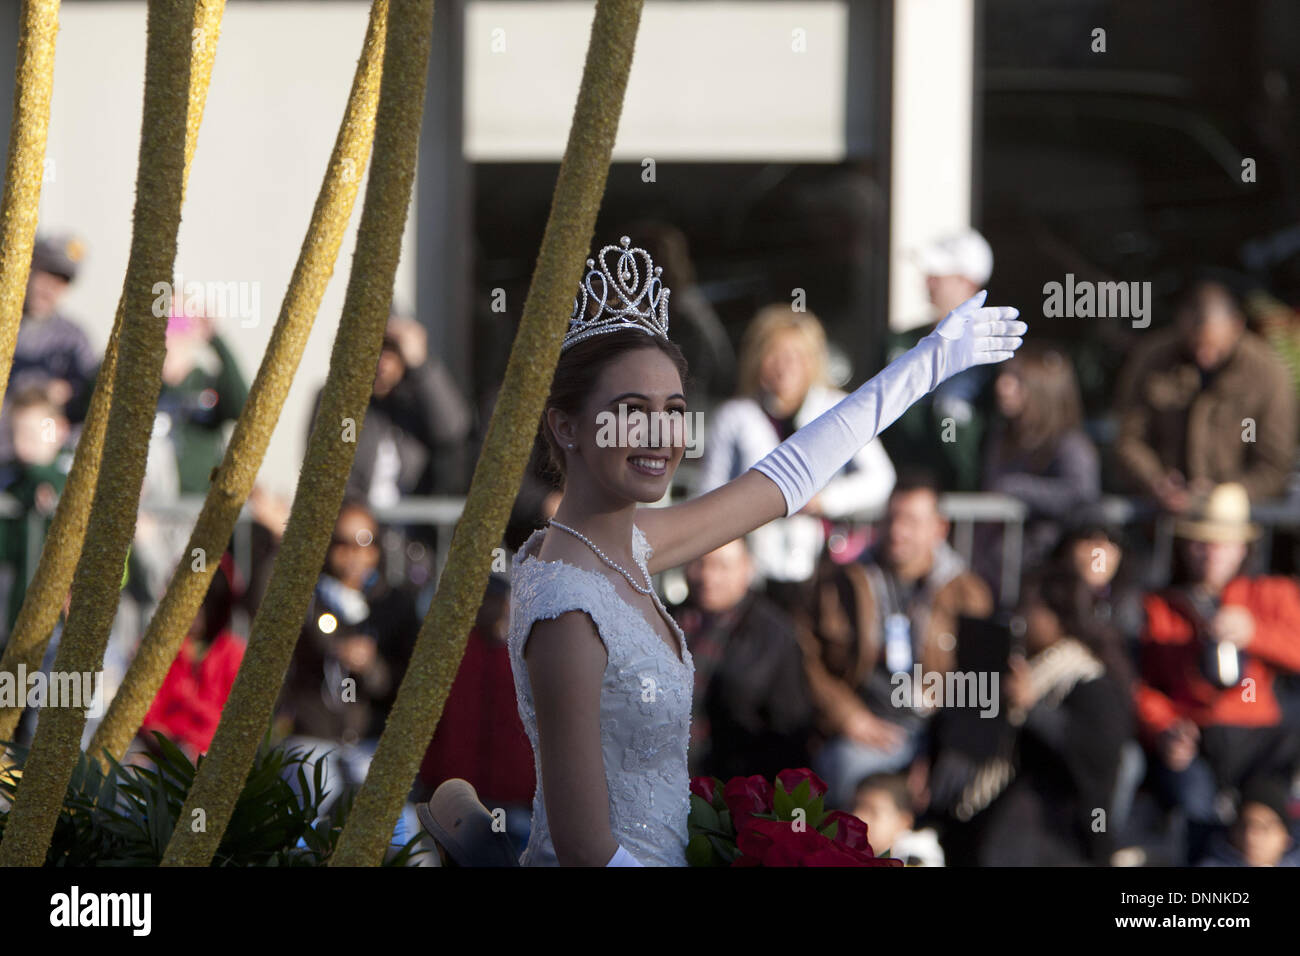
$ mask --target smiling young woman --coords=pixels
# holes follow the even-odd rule
[[[771,521],[797,512],[864,446],[917,399],[959,370],[1010,358],[1026,328],[1013,309],[983,308],[983,293],[956,309],[932,334],[862,387],[787,439],[754,467],[705,495],[670,507],[641,507],[662,499],[684,454],[684,428],[648,429],[609,441],[608,416],[628,412],[681,424],[687,414],[684,383],[687,371],[680,349],[668,339],[667,291],[648,255],[625,238],[588,263],[538,433],[563,481],[563,496],[549,528],[536,531],[514,556],[509,646],[521,717],[535,754],[537,782],[530,839],[520,862],[524,865],[685,865],[689,787],[687,759],[694,666],[688,646],[651,585],[651,574],[692,560]]]

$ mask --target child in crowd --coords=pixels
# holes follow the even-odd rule
[[[866,777],[857,785],[853,814],[867,824],[869,841],[874,854],[881,855],[888,852],[891,857],[904,860],[907,866],[944,867],[944,854],[933,829],[911,831],[915,821],[906,775],[900,774],[875,774]]]
[[[0,476],[0,489],[14,498],[25,514],[0,522],[0,559],[13,568],[13,582],[9,596],[6,622],[7,630],[12,628],[24,597],[29,573],[35,572],[28,564],[41,551],[45,528],[39,529],[41,540],[29,542],[29,535],[39,530],[29,527],[25,515],[34,512],[48,521],[54,511],[67,479],[72,456],[67,446],[69,424],[62,407],[54,401],[42,386],[29,386],[12,395],[7,408],[14,458]]]
[[[1200,866],[1300,867],[1300,847],[1292,836],[1288,824],[1288,792],[1282,781],[1260,777],[1244,785],[1238,815],[1226,834],[1211,838],[1207,853]]]

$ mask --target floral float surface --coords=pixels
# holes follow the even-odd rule
[[[777,867],[876,866],[903,866],[902,860],[874,856],[867,838],[867,825],[856,817],[839,810],[824,810],[824,797],[828,787],[812,770],[804,768],[781,770],[773,783],[760,776],[734,777],[724,785],[718,777],[692,778],[686,857],[691,866]]]

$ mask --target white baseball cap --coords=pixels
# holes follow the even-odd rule
[[[927,275],[941,276],[958,275],[968,278],[978,286],[984,286],[991,276],[993,268],[993,253],[987,241],[976,231],[972,229],[942,238],[916,250],[913,257],[920,269]]]

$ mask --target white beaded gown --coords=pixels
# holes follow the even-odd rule
[[[609,654],[600,692],[601,739],[609,804],[609,825],[614,838],[644,866],[685,866],[689,804],[688,746],[690,727],[694,664],[681,631],[674,622],[671,626],[684,657],[680,661],[639,610],[625,601],[605,575],[562,562],[545,562],[536,557],[546,531],[535,531],[513,557],[511,606],[508,644],[520,715],[533,750],[536,774],[531,833],[519,863],[526,866],[558,866],[550,834],[544,796],[534,702],[523,655],[524,645],[535,620],[554,618],[573,609],[589,614]],[[648,581],[646,562],[652,550],[640,529],[633,526],[633,553]]]

